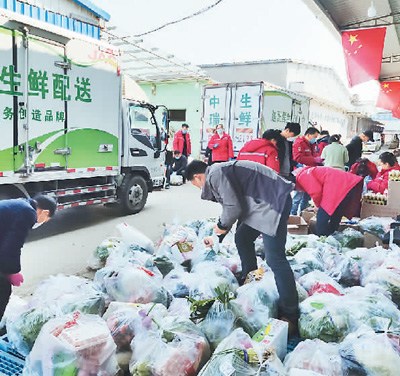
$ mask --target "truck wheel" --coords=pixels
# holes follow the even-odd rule
[[[123,181],[120,187],[119,194],[119,202],[120,212],[123,214],[134,214],[140,212],[146,204],[148,194],[148,190],[146,182],[143,177],[139,176],[134,176],[132,177],[126,176]]]

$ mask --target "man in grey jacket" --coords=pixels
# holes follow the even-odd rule
[[[217,202],[222,205],[222,211],[219,221],[214,230],[217,235],[226,234],[237,221],[238,223],[235,235],[235,241],[242,264],[242,280],[244,280],[248,273],[257,269],[257,263],[254,242],[261,233],[263,237],[265,258],[274,275],[279,295],[279,316],[292,324],[292,328],[296,328],[299,313],[298,308],[298,296],[293,273],[285,256],[285,246],[287,234],[287,222],[292,204],[290,193],[293,188],[293,184],[281,177],[273,170],[258,163],[247,161],[238,161],[215,164],[209,167],[203,162],[195,160],[187,166],[186,173],[187,178],[194,185],[202,190],[201,199]]]

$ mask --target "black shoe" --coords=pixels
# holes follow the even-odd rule
[[[0,329],[0,337],[4,336],[5,334],[6,336],[7,330],[6,332],[6,328],[4,325],[4,327]]]
[[[170,189],[170,184],[166,184],[164,188],[165,189]]]

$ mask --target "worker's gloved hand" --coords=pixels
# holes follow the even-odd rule
[[[8,279],[11,284],[11,285],[19,287],[24,281],[23,275],[20,273],[16,273],[14,274],[10,274],[8,275]]]
[[[323,159],[320,157],[315,157],[315,163],[319,164],[323,164]]]
[[[217,143],[213,145],[213,148],[216,148],[220,145]]]

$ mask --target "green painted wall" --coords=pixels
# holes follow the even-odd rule
[[[175,82],[168,82],[138,83],[145,92],[148,97],[150,103],[155,104],[163,104],[169,109],[186,109],[186,123],[189,124],[192,143],[192,156],[198,159],[200,152],[201,122],[202,108],[202,101],[201,97],[203,92],[203,86],[209,83],[206,81],[177,81]],[[170,127],[173,133],[180,129],[183,122],[177,122],[171,121]]]

